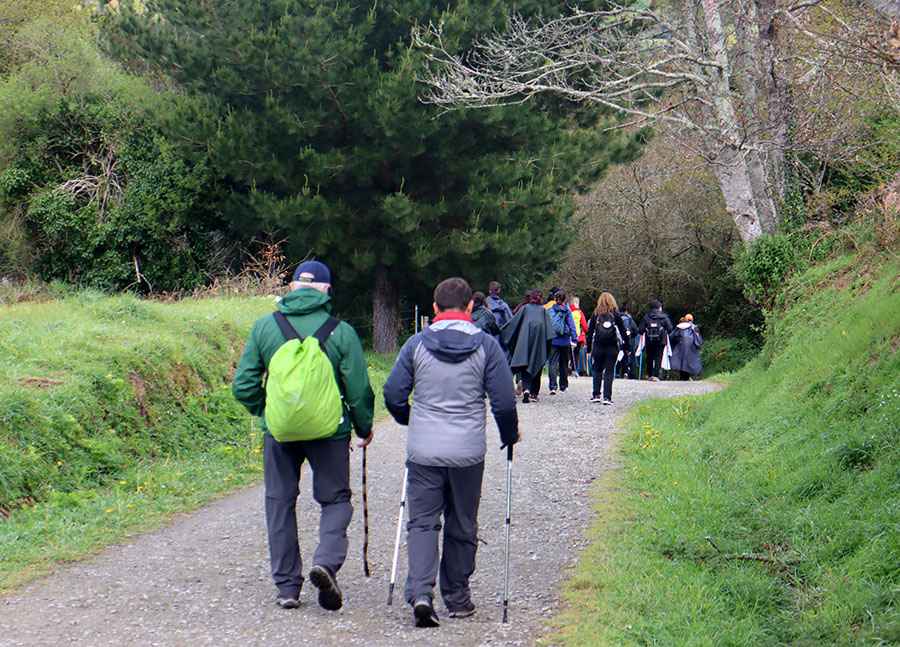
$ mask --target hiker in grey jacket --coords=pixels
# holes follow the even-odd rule
[[[470,598],[469,579],[475,568],[479,507],[486,449],[486,394],[504,446],[519,441],[518,423],[511,371],[496,340],[476,327],[469,316],[473,306],[471,289],[462,278],[450,278],[439,284],[434,293],[435,318],[431,326],[409,339],[400,351],[384,386],[385,406],[397,422],[408,427],[407,456],[409,521],[407,525],[408,575],[404,591],[407,602],[412,605],[417,626],[430,627],[440,624],[433,605],[433,589],[440,569],[440,593],[451,617],[468,617],[476,610]],[[442,513],[444,518],[443,550],[439,561],[438,546]]]

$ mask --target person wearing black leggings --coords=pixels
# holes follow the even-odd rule
[[[626,352],[630,354],[630,332],[618,311],[615,299],[609,292],[604,292],[600,296],[595,310],[589,322],[585,346],[590,349],[593,374],[593,393],[591,401],[609,405],[613,404],[612,397],[612,386],[617,356],[620,349],[619,338],[621,337]]]

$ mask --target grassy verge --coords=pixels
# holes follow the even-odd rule
[[[7,591],[43,573],[57,563],[83,557],[130,534],[157,527],[174,513],[191,509],[261,478],[260,436],[256,422],[231,398],[230,380],[253,321],[273,308],[272,299],[203,299],[164,304],[137,300],[126,296],[104,297],[80,294],[59,299],[6,306],[0,312],[0,592]],[[391,358],[370,353],[370,374],[377,393],[389,370]]]
[[[738,646],[888,645],[900,643],[900,399],[900,267],[857,266],[852,258],[808,272],[785,295],[786,310],[770,320],[767,344],[760,356],[732,377],[727,390],[700,398],[649,402],[636,409],[619,441],[624,466],[608,478],[589,547],[567,589],[571,607],[559,624],[559,640],[568,645],[621,645]]]

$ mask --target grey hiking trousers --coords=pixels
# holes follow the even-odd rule
[[[267,434],[264,439],[264,471],[266,519],[272,577],[280,594],[289,597],[297,597],[304,581],[303,566],[299,548],[296,508],[302,463],[308,461],[313,473],[313,497],[321,507],[319,530],[319,543],[313,555],[313,565],[325,566],[336,574],[345,560],[348,548],[347,528],[352,517],[351,492],[349,484],[349,438],[280,443]]]
[[[426,466],[406,461],[409,469],[408,494],[409,521],[407,525],[408,573],[404,595],[409,604],[422,595],[433,599],[433,590],[439,569],[441,594],[448,611],[464,610],[470,602],[469,579],[475,569],[478,524],[477,519],[481,493],[484,461],[465,467],[448,467]],[[439,559],[438,546],[442,514],[444,519],[443,549]]]

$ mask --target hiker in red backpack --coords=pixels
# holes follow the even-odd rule
[[[277,589],[276,605],[285,609],[297,608],[304,579],[298,537],[296,506],[302,464],[308,461],[313,472],[313,497],[321,507],[318,545],[313,555],[309,579],[318,589],[318,602],[324,609],[337,610],[342,606],[342,595],[335,576],[345,560],[348,547],[347,528],[352,517],[351,492],[349,481],[349,454],[351,427],[362,440],[360,447],[368,445],[373,437],[374,395],[370,385],[363,348],[352,326],[331,316],[331,278],[329,269],[319,261],[306,261],[296,268],[290,291],[277,304],[278,312],[261,318],[254,324],[240,360],[232,385],[233,396],[253,414],[260,417],[264,439],[263,450],[266,518],[272,578]],[[280,442],[274,438],[266,422],[267,389],[264,385],[272,359],[291,333],[304,338],[315,337],[330,361],[341,397],[342,416],[333,429],[322,429],[318,439]],[[311,393],[309,397],[316,398],[323,394]]]
[[[572,369],[576,375],[586,375],[587,371],[585,357],[586,335],[588,326],[588,320],[584,313],[580,308],[580,297],[574,296],[569,299],[569,307],[572,312],[578,334],[576,347],[573,351],[573,363]]]

